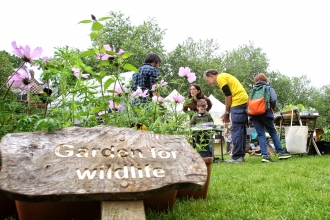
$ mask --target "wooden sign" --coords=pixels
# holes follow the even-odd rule
[[[161,135],[145,131],[138,131],[133,129],[104,126],[90,128],[71,127],[49,133],[43,132],[6,134],[0,142],[0,149],[2,156],[2,170],[0,174],[0,195],[17,200],[33,202],[45,201],[116,200],[139,200],[151,197],[170,190],[181,189],[202,190],[207,177],[207,171],[203,159],[197,154],[182,135]]]

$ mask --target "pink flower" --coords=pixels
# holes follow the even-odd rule
[[[79,78],[80,72],[80,68],[72,68],[73,73],[74,71],[74,76],[77,78]],[[90,74],[81,74],[81,77],[84,78],[89,78]]]
[[[48,61],[52,61],[54,59],[51,57],[45,56],[41,58],[43,59],[41,60]]]
[[[109,58],[114,58],[118,57],[116,55],[112,55],[106,54],[106,53],[102,55],[103,54],[99,53],[97,55],[98,58],[101,58],[101,60],[109,60]],[[115,52],[115,49],[114,44],[112,48],[109,44],[108,44],[103,46],[106,51],[111,51]],[[116,53],[119,54],[123,54],[124,52],[125,51],[121,49]]]
[[[153,96],[152,99],[153,102],[157,103],[157,104],[161,102],[164,98],[160,96]]]
[[[154,90],[158,87],[161,87],[166,85],[169,83],[163,80],[161,80],[160,83],[154,84],[152,87],[152,91],[156,91]]]
[[[34,84],[30,81],[31,77],[29,73],[25,67],[19,69],[15,69],[15,72],[10,76],[8,78],[7,84],[8,86],[12,85],[11,88],[12,91],[16,93],[25,94],[26,94],[27,90],[31,88],[33,85]]]
[[[172,96],[173,100],[178,103],[180,103],[184,101],[184,97],[178,96]]]
[[[123,109],[124,106],[120,104],[118,105],[111,100],[110,102],[109,100],[109,108],[112,110],[116,109],[116,110],[120,111],[119,110]]]
[[[132,97],[140,97],[144,98],[148,96],[148,90],[144,90],[144,91],[139,87],[138,86],[137,90],[132,93]]]
[[[179,69],[179,73],[178,73],[180,77],[186,77],[189,83],[191,83],[195,81],[196,80],[196,76],[195,73],[191,72],[190,73],[190,68],[187,67],[183,68],[185,67],[180,67]]]
[[[41,56],[42,51],[43,51],[41,47],[37,47],[32,51],[34,52],[30,53],[30,47],[27,45],[24,47],[20,45],[19,48],[16,44],[16,41],[14,41],[12,42],[13,52],[14,54],[22,58],[23,60],[23,61],[31,63],[32,61],[40,56]]]

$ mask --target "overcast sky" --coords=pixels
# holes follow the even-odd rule
[[[0,50],[12,51],[11,43],[14,39],[20,45],[29,45],[33,48],[39,46],[44,49],[43,56],[53,56],[54,47],[67,45],[85,50],[90,45],[89,34],[89,24],[77,24],[80,20],[90,19],[90,15],[94,14],[97,18],[107,16],[109,11],[121,11],[125,16],[129,16],[133,25],[139,25],[150,17],[156,18],[160,27],[167,30],[164,39],[165,48],[169,51],[190,37],[196,40],[209,38],[216,39],[220,46],[221,52],[234,49],[241,45],[254,42],[255,47],[261,47],[268,57],[270,64],[270,70],[277,70],[286,76],[296,76],[307,75],[311,80],[313,85],[318,87],[330,84],[329,58],[330,44],[330,0],[324,0],[205,0],[201,1],[191,0],[160,1],[154,0],[93,0],[89,1],[61,0],[12,0],[8,1],[2,1],[0,9],[1,33]]]

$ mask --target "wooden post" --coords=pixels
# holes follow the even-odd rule
[[[101,207],[102,206],[101,220],[121,220],[125,219],[130,220],[142,220],[146,219],[145,214],[143,202],[144,201],[140,200],[138,201],[102,201]]]

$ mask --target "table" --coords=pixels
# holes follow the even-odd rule
[[[319,115],[300,115],[299,111],[298,109],[295,109],[291,110],[280,112],[280,115],[277,115],[274,119],[274,124],[279,127],[279,136],[282,140],[284,136],[282,135],[283,131],[282,132],[282,127],[291,125],[291,117],[293,113],[293,120],[292,125],[303,125],[305,126],[308,122],[312,122],[313,124],[313,129],[309,130],[309,134],[308,153],[310,150],[311,146],[313,146],[318,154],[318,155],[322,155],[321,154],[313,138],[313,134],[316,127],[316,122]]]
[[[218,127],[206,127],[200,126],[196,126],[191,128],[192,131],[212,131],[210,132],[214,131],[214,132],[219,134],[220,136],[220,142],[221,156],[221,160],[224,161],[224,155],[222,145],[223,144],[222,140],[223,134],[222,132],[224,132],[224,128]],[[212,155],[214,159],[214,148],[213,141],[211,141],[212,147],[211,145],[212,149],[212,153],[213,151]]]

